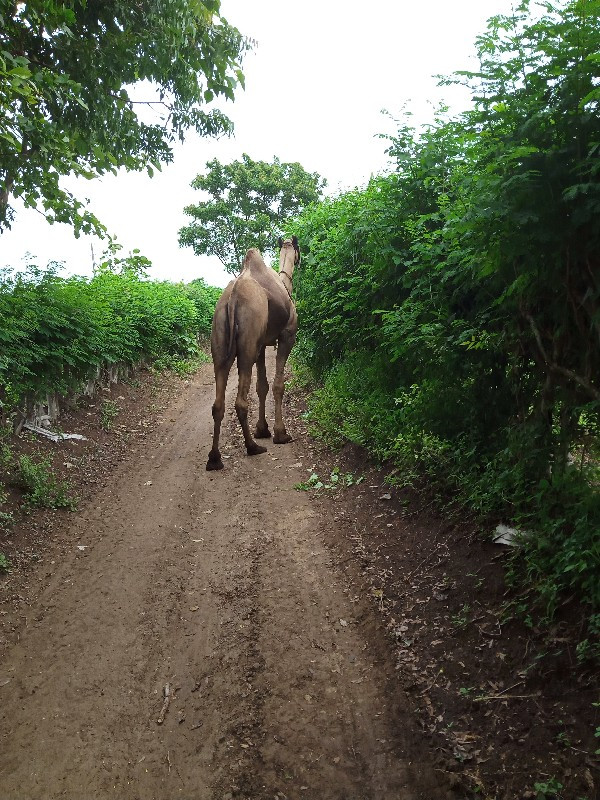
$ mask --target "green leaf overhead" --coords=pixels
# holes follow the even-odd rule
[[[221,111],[203,107],[214,98],[233,99],[235,88],[244,82],[239,63],[249,42],[220,15],[220,0],[148,0],[142,4],[117,0],[42,0],[21,4],[0,0],[0,229],[9,226],[13,215],[9,198],[20,197],[27,207],[41,205],[48,219],[72,223],[76,231],[102,230],[98,221],[83,203],[60,185],[60,177],[73,174],[90,178],[123,167],[134,170],[156,167],[171,160],[171,147],[191,127],[207,137],[230,131],[231,123]]]

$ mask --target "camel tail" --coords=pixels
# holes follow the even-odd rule
[[[234,356],[236,349],[236,335],[237,331],[236,316],[236,300],[233,296],[227,304],[227,360]]]

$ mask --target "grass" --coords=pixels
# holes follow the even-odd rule
[[[100,414],[101,427],[107,432],[111,430],[114,421],[120,410],[119,406],[113,400],[104,400],[101,405]]]
[[[159,372],[172,371],[180,377],[184,377],[192,374],[197,371],[202,364],[211,360],[203,351],[197,351],[199,352],[188,358],[182,359],[181,357],[169,355],[164,355],[155,360],[152,366],[153,370]]]
[[[295,484],[293,488],[300,491],[306,491],[323,489],[328,490],[332,490],[340,488],[347,488],[353,485],[358,485],[364,480],[364,476],[356,477],[351,472],[341,473],[337,466],[330,474],[329,478],[326,482],[320,479],[317,473],[312,473],[307,481]]]
[[[43,508],[66,508],[70,510],[75,510],[77,506],[77,500],[69,495],[70,487],[67,481],[59,481],[52,471],[49,458],[41,458],[35,459],[29,456],[24,455],[19,457],[17,464],[18,479],[25,492],[25,506]]]

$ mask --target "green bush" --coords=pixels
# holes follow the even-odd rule
[[[17,463],[18,471],[18,478],[25,492],[25,500],[26,506],[57,509],[62,507],[73,511],[77,506],[77,501],[69,495],[70,489],[68,482],[64,481],[58,481],[51,468],[50,458],[36,458],[24,455],[19,458]]]
[[[201,349],[192,356],[188,358],[182,358],[171,355],[166,355],[160,356],[153,362],[153,369],[159,372],[168,371],[174,372],[181,377],[194,373],[202,363],[208,363],[210,359]]]
[[[217,302],[222,292],[220,288],[208,286],[202,278],[193,279],[189,284],[182,285],[185,296],[193,302],[196,309],[196,327],[199,336],[205,338],[210,336],[214,311]]]
[[[0,483],[0,533],[7,529],[13,521],[13,517],[12,513],[2,510],[2,505],[6,502],[7,496],[2,483]]]
[[[81,385],[99,365],[119,363],[136,364],[141,360],[152,361],[162,357],[183,360],[198,354],[197,338],[207,333],[219,291],[198,282],[187,286],[147,280],[142,272],[147,261],[139,256],[106,261],[91,279],[78,277],[62,278],[53,265],[44,271],[32,266],[23,274],[0,273],[0,404],[5,410],[24,406],[27,398],[36,399],[53,392],[65,394]]]
[[[322,387],[315,390],[311,398],[309,417],[314,431],[333,446],[338,446],[347,441],[366,447],[379,458],[388,457],[390,444],[390,430],[396,430],[398,414],[394,396],[381,379],[381,371],[384,365],[378,357],[366,352],[353,352],[343,361],[336,364],[327,372]]]
[[[551,614],[561,593],[574,593],[592,614],[600,609],[599,487],[600,363],[600,226],[600,171],[598,164],[600,133],[600,4],[571,0],[529,15],[527,1],[508,17],[494,16],[478,42],[480,69],[448,79],[473,87],[473,110],[452,119],[443,113],[419,134],[404,124],[387,142],[396,167],[392,174],[372,179],[368,186],[309,207],[289,228],[302,243],[303,263],[297,286],[300,333],[298,356],[323,383],[309,405],[312,423],[332,444],[351,439],[395,463],[400,482],[424,475],[479,513],[500,516],[532,531],[512,569],[514,579],[536,590],[545,613]]]
[[[118,405],[113,400],[105,400],[101,402],[100,415],[100,420],[102,428],[106,431],[110,431],[112,429],[113,423],[117,416],[120,410]]]

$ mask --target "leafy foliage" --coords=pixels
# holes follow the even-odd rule
[[[13,516],[11,512],[3,511],[2,507],[6,501],[7,497],[3,484],[0,482],[0,533],[1,533],[8,529],[13,520]],[[1,560],[6,558],[0,552],[0,569],[8,569],[8,563],[5,559],[4,567]],[[0,470],[5,466],[0,458]]]
[[[329,479],[322,480],[317,473],[313,472],[310,476],[307,481],[295,484],[293,488],[299,491],[305,491],[325,489],[326,490],[333,490],[350,487],[354,485],[359,485],[364,480],[364,476],[356,477],[350,472],[341,473],[339,467],[335,467],[330,474]]]
[[[27,207],[42,204],[47,220],[73,223],[76,233],[103,230],[97,219],[59,183],[61,176],[73,174],[90,178],[123,167],[150,172],[171,159],[171,144],[192,127],[202,135],[214,135],[229,131],[232,123],[220,112],[203,108],[215,98],[233,99],[235,87],[244,82],[239,62],[249,43],[220,16],[220,0],[153,0],[139,4],[115,0],[100,2],[39,0],[33,4],[0,0],[0,229],[11,224],[12,212],[9,206],[9,196],[21,197]],[[143,82],[149,102],[134,99],[133,86]],[[153,112],[141,116],[139,109]]]
[[[227,271],[233,274],[239,270],[245,254],[250,247],[257,247],[262,253],[272,251],[279,232],[284,226],[287,219],[299,213],[305,206],[318,199],[326,182],[317,174],[306,172],[299,163],[281,163],[277,158],[271,163],[253,160],[245,153],[241,160],[222,165],[216,158],[206,164],[207,172],[196,177],[191,185],[208,195],[208,199],[183,209],[193,222],[179,230],[179,245],[192,247],[196,255],[216,255]]]
[[[510,17],[494,17],[478,43],[480,68],[448,79],[467,83],[473,89],[473,109],[453,120],[443,113],[419,134],[404,124],[387,143],[397,169],[390,175],[373,179],[366,188],[309,207],[289,228],[303,244],[303,272],[296,288],[301,336],[296,352],[325,382],[312,401],[312,422],[333,441],[346,437],[397,463],[405,482],[423,474],[445,486],[480,513],[509,516],[523,527],[534,531],[513,566],[513,577],[537,589],[550,616],[562,591],[576,592],[593,609],[600,608],[600,517],[598,432],[600,424],[600,230],[597,224],[600,199],[600,1],[574,0],[559,5],[548,3],[533,17],[526,2]]]
[[[202,278],[198,278],[182,286],[185,296],[189,298],[194,304],[196,311],[196,323],[198,331],[201,335],[208,336],[210,334],[214,309],[222,291],[220,288],[208,286]]]
[[[102,428],[107,432],[111,430],[114,422],[120,411],[118,404],[111,400],[103,400],[101,404],[100,415],[100,420]]]
[[[70,494],[69,484],[65,481],[58,481],[52,470],[49,458],[31,457],[23,454],[18,460],[18,478],[25,491],[25,500],[26,506],[57,509],[64,508],[74,511],[78,503]]]
[[[197,283],[191,287],[144,279],[139,268],[149,262],[135,255],[126,259],[108,259],[93,278],[60,277],[53,266],[44,271],[32,266],[26,274],[0,276],[0,404],[9,409],[24,406],[28,399],[40,398],[51,392],[66,393],[80,386],[99,366],[119,363],[134,364],[142,360],[152,361],[160,357],[186,358],[196,353],[198,335],[207,336],[210,330],[210,312],[220,291]]]

